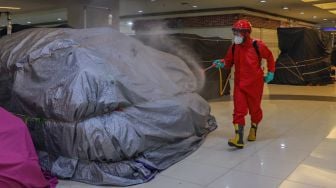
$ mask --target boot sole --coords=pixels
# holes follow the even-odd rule
[[[234,143],[228,142],[228,145],[232,147],[235,147],[239,149],[243,149],[245,147],[243,146],[235,145]]]
[[[248,141],[253,142],[257,140],[253,140],[247,139]]]

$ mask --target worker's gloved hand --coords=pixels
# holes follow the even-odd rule
[[[268,71],[267,76],[264,77],[264,81],[267,83],[271,82],[274,78],[274,73],[273,72],[269,72]]]
[[[214,61],[213,60],[213,65],[217,68],[224,68],[224,64],[223,60],[219,59],[218,59]]]

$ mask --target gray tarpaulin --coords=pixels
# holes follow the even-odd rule
[[[41,123],[29,122],[29,127],[35,144],[38,150],[42,167],[50,170],[59,177],[100,185],[118,185],[123,186],[142,183],[151,179],[157,173],[184,158],[198,148],[207,134],[216,127],[216,122],[210,114],[210,108],[207,102],[197,94],[203,82],[201,74],[197,74],[196,68],[177,57],[151,48],[134,39],[108,28],[82,30],[68,29],[31,29],[22,31],[0,39],[0,104],[15,113],[46,119]]]

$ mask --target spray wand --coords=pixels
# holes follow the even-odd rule
[[[204,69],[204,72],[206,72],[217,65],[213,64],[212,65]]]

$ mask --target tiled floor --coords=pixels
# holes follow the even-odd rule
[[[132,188],[242,188],[250,187],[265,188],[275,187],[288,188],[299,188],[336,187],[336,102],[284,100],[263,100],[264,118],[258,131],[258,140],[252,143],[248,142],[243,150],[234,150],[227,146],[227,138],[233,135],[233,129],[231,123],[232,101],[211,103],[212,111],[220,127],[209,135],[201,148],[184,160],[174,165],[160,174],[152,181],[143,185],[132,186]],[[331,96],[336,97],[336,85],[303,87],[269,85],[265,87],[265,95],[279,94],[284,95],[300,95]],[[68,187],[77,188],[95,187],[89,185],[68,181],[60,181],[59,188]]]

